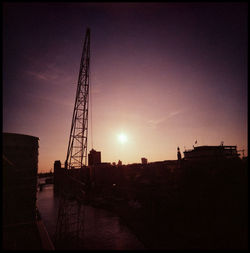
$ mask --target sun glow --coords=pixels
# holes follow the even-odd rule
[[[124,134],[122,133],[118,135],[118,139],[121,144],[122,142],[122,144],[127,142],[127,136]]]

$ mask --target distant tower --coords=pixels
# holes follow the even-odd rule
[[[88,165],[90,166],[98,164],[102,163],[101,162],[101,152],[95,151],[97,150],[92,149],[88,155]]]
[[[147,158],[142,157],[141,160],[142,165],[143,164],[147,164],[148,160],[147,162]]]
[[[178,160],[181,160],[181,156],[180,149],[181,148],[177,147],[177,156]]]
[[[178,168],[182,167],[181,166],[181,156],[180,149],[181,148],[177,147],[177,153],[178,163],[177,161],[178,165]]]
[[[83,165],[87,165],[87,145],[88,123],[88,116],[89,94],[89,75],[90,53],[90,29],[87,29],[82,55],[78,80],[74,109],[73,113],[72,122],[68,147],[67,155],[65,163],[65,169],[77,168],[81,168]]]
[[[58,160],[54,162],[54,191],[58,191],[62,189],[64,182],[63,183],[64,179],[63,181],[65,173],[65,172],[64,168],[61,167],[61,163],[60,160]]]

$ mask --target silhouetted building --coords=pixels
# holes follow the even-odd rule
[[[117,181],[119,174],[119,170],[116,166],[112,166],[111,163],[101,163],[97,165],[95,165],[92,167],[93,171],[91,180],[95,183],[96,186],[102,186],[106,185],[107,186],[111,186],[115,183],[117,183]]]
[[[101,152],[97,151],[93,149],[92,149],[88,155],[88,165],[91,166],[98,164],[102,163],[101,162]]]
[[[122,166],[122,162],[123,161],[119,160],[117,165],[120,166]]]
[[[36,202],[37,182],[38,160],[38,142],[39,138],[37,137],[22,134],[8,133],[3,133],[3,192],[3,231],[3,248],[9,250],[39,250],[43,249],[43,243],[47,233],[42,221],[37,218]],[[52,247],[46,249],[52,249]]]
[[[143,157],[142,159],[141,157],[141,163],[143,164],[147,164],[148,163],[147,159]]]
[[[65,175],[65,168],[61,167],[61,163],[60,160],[56,160],[54,163],[54,191],[59,191],[63,186],[64,181],[63,179]]]
[[[59,170],[60,171],[62,169],[60,160],[56,160],[54,163],[54,173],[55,173]]]
[[[184,151],[184,159],[187,160],[202,160],[211,159],[209,160],[215,159],[219,159],[224,158],[228,159],[233,158],[238,158],[239,156],[238,152],[237,151],[237,147],[235,146],[227,146],[222,145],[218,146],[202,146],[194,147],[194,149],[192,150],[188,150]]]
[[[3,133],[3,199],[3,225],[29,222],[34,221],[36,217],[36,195],[37,181],[38,159],[38,142],[39,138],[27,135],[11,133]]]

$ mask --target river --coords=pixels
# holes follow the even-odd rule
[[[108,250],[129,250],[146,249],[143,245],[136,237],[128,227],[121,223],[120,218],[114,214],[106,210],[86,205],[85,208],[85,216],[84,239],[84,249],[93,250],[99,249]],[[37,206],[41,215],[43,221],[47,229],[49,234],[52,238],[55,232],[58,210],[59,200],[55,194],[54,196],[53,185],[51,184],[44,186],[42,191],[38,190],[37,195]]]

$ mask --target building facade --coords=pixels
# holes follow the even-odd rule
[[[91,166],[96,165],[101,163],[101,152],[97,151],[93,149],[92,149],[88,155],[88,165]]]
[[[235,146],[227,146],[222,145],[218,146],[202,146],[194,147],[194,149],[192,150],[187,150],[183,152],[184,154],[184,159],[187,160],[203,160],[210,159],[208,160],[221,159],[227,159],[238,158],[239,156],[238,152],[237,151],[237,147]]]

